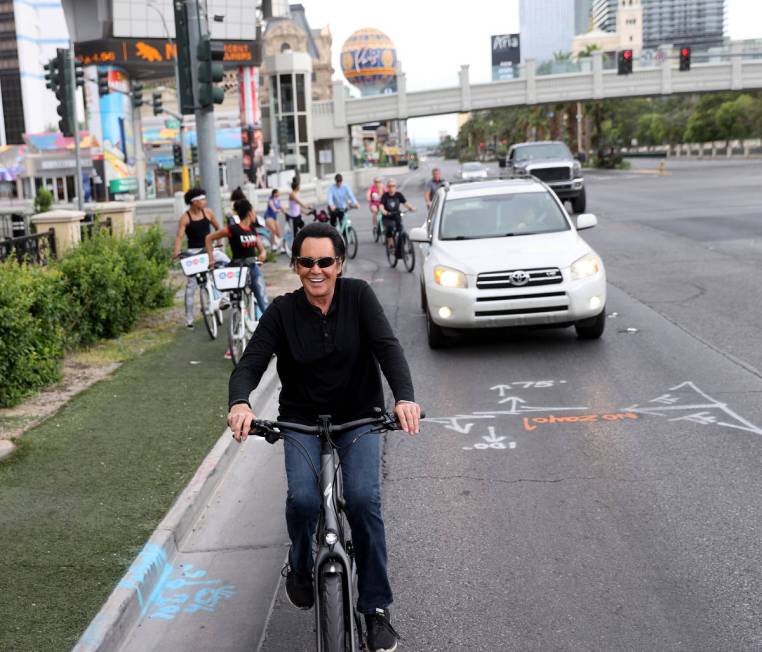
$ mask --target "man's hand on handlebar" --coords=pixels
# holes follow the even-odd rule
[[[419,405],[414,402],[398,402],[395,406],[394,413],[400,423],[401,429],[411,435],[418,434],[420,427],[421,410]]]
[[[256,419],[256,415],[246,403],[239,403],[231,406],[228,416],[228,424],[231,429],[234,438],[239,442],[244,441],[248,438],[251,427],[251,423]]]

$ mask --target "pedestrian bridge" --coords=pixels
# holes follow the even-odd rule
[[[705,63],[694,63],[689,71],[679,71],[670,49],[662,49],[661,65],[636,69],[630,75],[618,75],[616,70],[605,70],[601,53],[596,51],[586,62],[586,70],[562,74],[538,75],[534,61],[528,60],[523,67],[522,76],[518,79],[477,84],[470,84],[468,66],[461,66],[458,86],[424,91],[407,92],[404,73],[398,75],[398,93],[360,98],[345,98],[341,81],[334,82],[332,101],[314,102],[312,112],[313,139],[347,139],[349,126],[379,121],[412,118],[512,106],[630,97],[741,90],[762,89],[762,58],[741,52],[732,52]]]

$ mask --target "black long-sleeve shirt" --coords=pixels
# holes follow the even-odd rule
[[[250,393],[258,385],[273,353],[277,355],[277,370],[282,384],[279,418],[313,425],[319,414],[330,414],[336,424],[372,415],[374,408],[384,406],[379,363],[396,400],[414,400],[413,384],[403,350],[392,329],[374,292],[365,281],[338,277],[331,306],[326,316],[308,301],[303,289],[276,298],[263,315],[258,326],[229,382],[229,404],[247,401]]]

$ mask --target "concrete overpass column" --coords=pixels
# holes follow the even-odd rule
[[[398,70],[397,77],[397,92],[398,114],[399,119],[402,120],[407,119],[407,103],[406,80],[406,76],[404,72]]]
[[[459,76],[459,80],[461,92],[461,112],[466,113],[471,112],[471,96],[469,66],[469,64],[461,65]]]
[[[658,50],[661,61],[661,92],[664,96],[672,93],[672,70],[671,57],[673,50],[673,46],[670,44],[666,44],[659,46]]]
[[[526,104],[536,104],[536,63],[534,59],[527,59],[524,65],[524,69],[526,80]]]
[[[345,104],[345,96],[343,82],[339,80],[335,80],[332,84],[333,119],[335,127],[343,129],[347,127]]]
[[[603,98],[603,60],[601,51],[594,51],[592,54],[592,84],[593,82],[592,97],[595,99],[599,99]]]

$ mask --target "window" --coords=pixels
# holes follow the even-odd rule
[[[282,74],[280,77],[281,101],[281,113],[294,113],[294,92],[292,75],[288,74]]]
[[[300,74],[296,74],[296,90],[297,112],[303,112],[306,110],[305,103],[306,103],[305,96],[305,84],[304,75]]]

